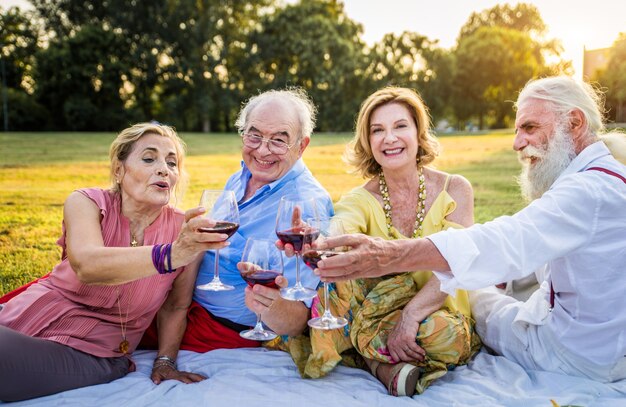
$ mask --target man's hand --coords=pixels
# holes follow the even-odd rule
[[[324,281],[336,281],[349,280],[357,278],[366,278],[379,277],[389,273],[389,265],[398,259],[394,255],[395,242],[358,234],[353,234],[327,238],[315,244],[318,250],[329,249],[344,246],[351,250],[332,257],[326,258],[318,262],[316,272]]]
[[[245,303],[248,308],[255,313],[263,316],[273,306],[276,301],[286,301],[280,295],[279,289],[281,288],[287,287],[288,281],[284,276],[277,276],[274,283],[278,286],[278,289],[262,286],[264,285],[257,284],[252,287],[247,286],[245,289]]]

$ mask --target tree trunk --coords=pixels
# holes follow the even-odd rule
[[[209,115],[203,115],[202,122],[202,132],[207,133],[208,133],[211,131],[210,120],[208,116]]]

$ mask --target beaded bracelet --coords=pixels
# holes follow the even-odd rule
[[[172,268],[171,261],[171,252],[172,244],[158,244],[152,247],[152,261],[154,266],[159,274],[173,273],[176,270]],[[167,266],[165,265],[167,260]]]

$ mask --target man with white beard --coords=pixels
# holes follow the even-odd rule
[[[515,215],[500,217],[488,223],[461,230],[451,229],[424,238],[388,241],[359,235],[348,235],[329,239],[319,247],[352,246],[352,251],[320,261],[316,273],[328,281],[375,277],[414,270],[434,270],[441,283],[441,290],[453,295],[456,289],[475,289],[526,276],[543,266],[544,270],[540,288],[525,303],[490,289],[477,290],[473,296],[472,310],[477,330],[487,347],[529,369],[550,371],[585,377],[604,382],[626,379],[626,167],[615,159],[597,136],[604,130],[599,97],[590,86],[567,77],[554,77],[531,81],[521,92],[517,101],[516,134],[514,146],[523,165],[520,183],[523,194],[532,202]]]

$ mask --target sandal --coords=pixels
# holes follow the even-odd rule
[[[388,394],[398,396],[405,396],[412,397],[416,391],[416,386],[420,376],[419,368],[408,363],[398,363],[391,368],[390,379],[387,384]],[[372,374],[384,383],[377,374],[378,367],[380,366],[381,362],[372,360],[369,366]]]

